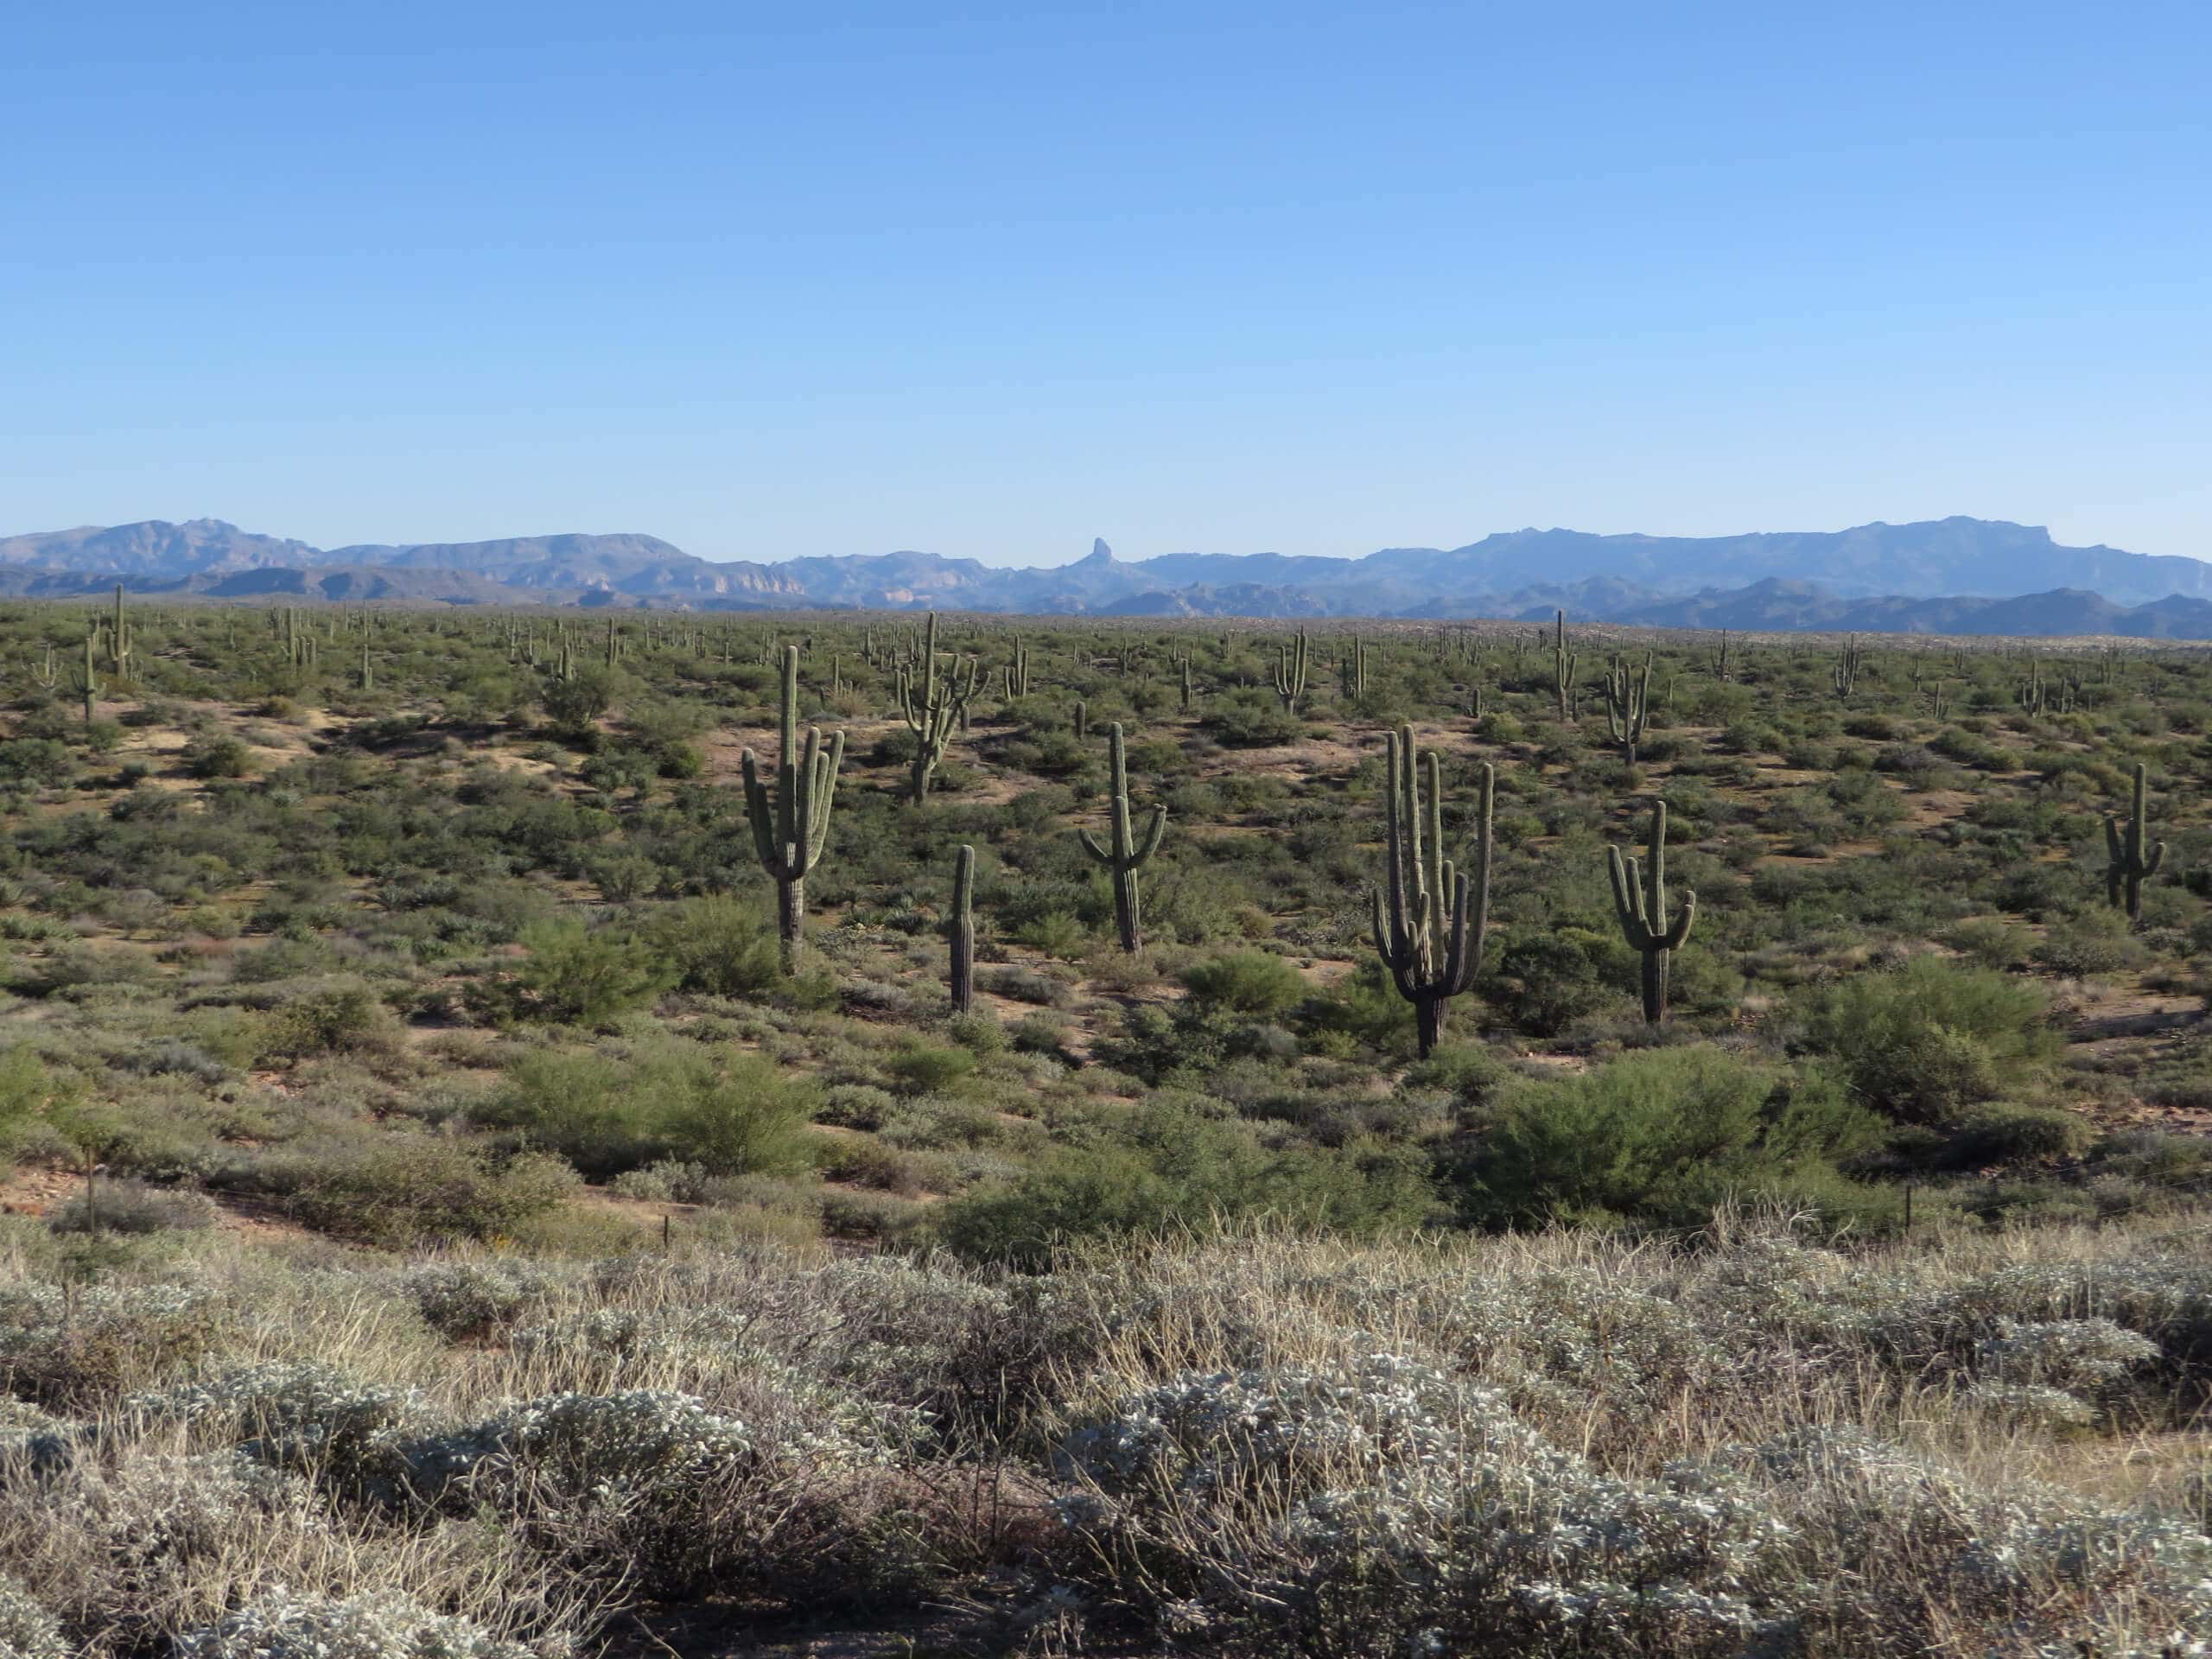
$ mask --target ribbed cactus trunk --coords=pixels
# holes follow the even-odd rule
[[[978,659],[957,660],[940,676],[937,660],[938,618],[934,612],[928,614],[925,642],[913,667],[898,670],[897,691],[900,712],[918,739],[911,767],[912,800],[918,805],[925,802],[935,772],[956,727],[964,728],[967,704],[976,689],[982,667]]]
[[[2162,868],[2165,842],[2147,843],[2147,772],[2145,765],[2139,762],[2134,767],[2131,808],[2125,832],[2115,817],[2106,817],[2108,857],[2107,884],[2109,902],[2115,907],[2124,907],[2132,925],[2140,921],[2142,881]]]
[[[837,732],[825,753],[819,728],[808,728],[802,753],[798,735],[798,650],[790,645],[785,650],[779,728],[780,748],[776,793],[772,801],[760,779],[752,749],[742,752],[741,766],[748,818],[759,861],[776,885],[779,952],[785,973],[797,974],[803,958],[805,877],[818,862],[824,844],[845,734]]]
[[[1443,855],[1440,762],[1433,752],[1418,756],[1409,723],[1388,736],[1386,750],[1386,887],[1372,894],[1374,944],[1398,992],[1414,1008],[1419,1052],[1427,1058],[1443,1037],[1447,1001],[1470,988],[1480,967],[1486,936],[1493,841],[1494,768],[1482,766],[1477,873],[1472,882]],[[1420,785],[1424,772],[1429,789],[1425,804]]]
[[[1555,612],[1555,631],[1554,646],[1554,677],[1558,714],[1561,719],[1579,718],[1579,709],[1575,705],[1573,683],[1578,657],[1568,649],[1563,608]]]
[[[963,844],[957,853],[951,907],[946,922],[950,955],[949,983],[950,1006],[954,1012],[964,1014],[971,1010],[974,988],[975,927],[972,909],[975,857],[973,846]]]
[[[1654,804],[1647,861],[1624,858],[1618,848],[1608,848],[1610,873],[1618,915],[1626,943],[1640,952],[1643,1011],[1646,1024],[1657,1025],[1666,1019],[1671,954],[1684,944],[1694,919],[1698,899],[1694,890],[1685,891],[1681,910],[1669,921],[1664,864],[1667,813],[1663,801]]]
[[[1166,808],[1155,804],[1150,823],[1141,841],[1134,833],[1127,778],[1124,734],[1117,721],[1109,726],[1110,783],[1109,847],[1102,847],[1087,830],[1078,830],[1078,838],[1086,851],[1110,874],[1118,938],[1122,951],[1134,953],[1141,948],[1140,900],[1135,872],[1152,858],[1160,843],[1166,819]]]

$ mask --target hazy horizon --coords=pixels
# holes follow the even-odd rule
[[[999,566],[1068,563],[1101,535],[1127,560],[1190,550],[1354,556],[1386,546],[1446,546],[1527,524],[1693,537],[1973,515],[2047,526],[2060,543],[2212,557],[2212,319],[2207,316],[2212,127],[2200,84],[2212,13],[2153,3],[2113,18],[2045,3],[1982,16],[1882,5],[1832,16],[1748,6],[1603,7],[1567,18],[1433,6],[859,7],[799,17],[679,3],[636,18],[565,3],[336,12],[257,3],[184,10],[125,3],[26,16],[13,38],[0,306],[35,323],[0,336],[0,533],[202,514],[327,547],[599,530],[649,532],[715,562],[925,550]]]
[[[1172,546],[1152,552],[1132,552],[1110,537],[1095,536],[1077,552],[1060,556],[976,561],[995,569],[1054,569],[1071,565],[1090,555],[1095,541],[1104,540],[1116,562],[1132,563],[1167,556],[1281,556],[1357,559],[1386,550],[1433,549],[1448,551],[1476,545],[1493,536],[1560,531],[1599,536],[1641,535],[1656,539],[1693,538],[1716,539],[1767,534],[1830,534],[1884,524],[1894,526],[1961,517],[2046,530],[2060,547],[2107,547],[2126,554],[2151,551],[2096,537],[2073,538],[2049,526],[1992,516],[1945,514],[1935,519],[1860,518],[1844,524],[1766,525],[1714,532],[1685,532],[1668,530],[1595,531],[1577,524],[1502,526],[1446,541],[1381,541],[1351,552],[1309,554],[1282,547],[1229,549]],[[961,559],[976,556],[956,550],[906,545],[831,554],[794,554],[770,559],[715,558],[649,527],[525,529],[478,537],[433,536],[406,543],[353,537],[329,540],[302,536],[284,528],[240,522],[217,512],[48,526],[25,531],[0,525],[0,538],[91,529],[113,529],[139,523],[222,522],[240,531],[307,543],[325,552],[351,547],[462,545],[494,541],[527,541],[569,535],[652,537],[714,564],[784,563],[798,558],[916,555]],[[2183,554],[2202,563],[2212,563],[2212,554]]]

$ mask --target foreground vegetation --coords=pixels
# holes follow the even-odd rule
[[[1726,1654],[2187,1652],[2211,1623],[2203,1415],[2212,1363],[2212,1070],[2204,1045],[2212,659],[2196,653],[1614,637],[1554,626],[1299,633],[1182,625],[156,609],[124,603],[1,613],[0,1143],[14,1166],[0,1198],[0,1652],[422,1654],[657,1640],[704,1655],[811,1619],[943,1650]]]

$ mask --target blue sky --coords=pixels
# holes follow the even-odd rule
[[[645,530],[713,559],[925,549],[1000,563],[1062,563],[1103,534],[1124,557],[1183,550],[1351,554],[1534,524],[1697,534],[1970,513],[2047,524],[2063,539],[2212,557],[2212,7],[2051,5],[973,5],[104,4],[14,11],[0,88],[0,531],[203,514],[327,543]]]

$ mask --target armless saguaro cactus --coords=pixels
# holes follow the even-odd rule
[[[1681,911],[1669,924],[1664,863],[1667,811],[1663,801],[1654,804],[1647,862],[1624,857],[1618,848],[1608,848],[1610,870],[1617,912],[1626,943],[1642,955],[1642,1005],[1647,1025],[1665,1020],[1671,953],[1685,943],[1695,917],[1697,899],[1694,890],[1685,890]]]
[[[2164,841],[2147,844],[2146,766],[2139,761],[2134,767],[2131,810],[2124,833],[2117,818],[2107,815],[2105,823],[2109,861],[2107,874],[2108,899],[2113,906],[2124,908],[2132,923],[2140,921],[2141,881],[2158,872],[2166,849]]]
[[[950,950],[949,984],[950,1006],[955,1013],[969,1013],[973,1001],[976,932],[972,909],[975,854],[972,845],[960,845],[956,856],[953,893],[945,924]]]
[[[1102,847],[1088,830],[1077,830],[1082,846],[1111,876],[1120,946],[1127,953],[1141,949],[1140,903],[1135,872],[1151,858],[1160,842],[1167,817],[1166,806],[1154,804],[1150,823],[1141,842],[1133,833],[1122,727],[1116,721],[1109,727],[1110,760],[1110,847]]]
[[[781,696],[780,749],[776,792],[772,802],[760,777],[753,753],[749,747],[741,753],[741,767],[747,809],[758,859],[778,889],[778,923],[783,969],[787,975],[798,972],[802,956],[805,878],[818,862],[824,845],[845,735],[836,732],[825,753],[819,728],[808,727],[803,755],[798,740],[798,651],[795,645],[785,649]]]
[[[911,769],[912,798],[918,806],[925,800],[931,780],[977,685],[981,663],[976,658],[957,659],[940,675],[937,658],[938,617],[934,612],[928,613],[925,642],[913,668],[899,667],[897,676],[898,701],[904,718],[918,739]]]
[[[1428,1057],[1442,1036],[1446,1001],[1470,988],[1481,963],[1485,943],[1493,845],[1494,767],[1481,766],[1477,871],[1472,881],[1443,855],[1440,763],[1433,751],[1418,757],[1409,723],[1388,736],[1386,752],[1386,888],[1372,893],[1374,944],[1400,995],[1415,1007],[1420,1054]],[[1423,803],[1419,776],[1426,771],[1429,798]]]

